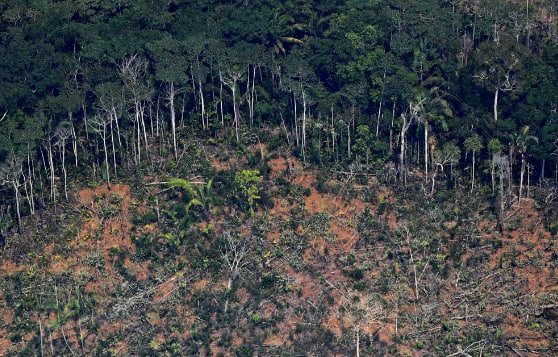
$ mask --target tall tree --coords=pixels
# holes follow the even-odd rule
[[[472,154],[471,178],[471,188],[470,192],[472,193],[474,189],[475,185],[475,175],[476,159],[476,155],[483,147],[483,142],[481,138],[478,134],[474,133],[464,141],[464,147],[466,152]]]
[[[516,91],[521,85],[521,81],[524,74],[524,64],[528,61],[529,53],[528,49],[508,35],[502,34],[497,41],[484,41],[479,47],[475,55],[475,59],[478,67],[474,78],[477,83],[493,93],[493,118],[495,122],[498,121],[498,116],[500,93],[505,92]]]

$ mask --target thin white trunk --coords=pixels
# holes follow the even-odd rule
[[[21,217],[20,210],[19,191],[19,183],[17,178],[13,178],[15,179],[12,182],[12,183],[14,190],[15,199],[16,205],[16,212],[18,225],[18,229],[21,230]]]
[[[64,178],[64,191],[66,200],[68,200],[67,185],[67,174],[65,166],[65,140],[62,140],[61,146],[62,162],[62,170]]]
[[[253,124],[254,116],[254,105],[256,98],[255,89],[256,67],[258,66],[253,66],[252,86],[250,98],[251,105],[250,106],[250,119]]]
[[[115,177],[117,174],[116,155],[116,150],[115,146],[114,133],[112,121],[109,117],[110,132],[113,157],[113,166]]]
[[[347,122],[347,153],[349,160],[351,157],[351,143],[350,126],[350,122]]]
[[[156,115],[156,136],[159,137],[160,137],[159,129],[160,123],[160,99],[158,96],[157,100]]]
[[[103,123],[102,134],[100,133],[103,143],[103,147],[105,159],[105,169],[107,181],[110,188],[110,166],[108,156],[108,152],[106,143],[107,139],[106,132],[106,123]]]
[[[50,176],[51,196],[54,202],[55,200],[56,202],[56,198],[55,177],[54,165],[53,156],[53,151],[52,147],[51,138],[49,138],[48,149],[47,153],[48,155],[49,166]]]
[[[471,183],[471,193],[473,192],[475,183],[475,174],[476,158],[476,154],[474,150],[472,153],[472,166]]]
[[[145,117],[144,113],[145,111],[145,107],[140,101],[139,111],[140,109],[140,116],[141,126],[143,134],[146,155],[149,156],[149,149],[147,137],[147,129],[145,123]]]
[[[246,93],[247,101],[249,112],[250,126],[254,125],[253,124],[252,109],[252,103],[250,99],[252,93],[251,92],[250,70],[250,65],[248,63],[247,74]]]
[[[400,137],[400,156],[399,160],[400,162],[399,167],[399,171],[400,177],[402,177],[405,184],[406,184],[406,172],[405,163],[406,157],[405,159],[406,139],[406,132],[408,128],[406,117],[403,113],[401,116],[403,121],[403,124],[401,128]]]
[[[428,123],[425,118],[424,127],[424,151],[425,171],[425,180],[427,183],[429,174],[428,167],[428,159],[429,155],[428,142],[428,133],[429,135],[428,128]]]
[[[383,105],[383,101],[381,98],[380,103],[378,110],[377,116],[376,131],[375,136],[378,137],[379,133],[380,122],[382,106]]]
[[[521,201],[522,197],[523,187],[524,177],[526,164],[525,155],[522,151],[521,156],[521,165],[520,176],[519,195],[519,199],[517,200]]]
[[[294,119],[295,134],[296,140],[296,145],[297,147],[300,146],[299,139],[298,123],[297,114],[297,103],[296,98],[294,92],[293,93]]]
[[[494,95],[494,105],[493,109],[494,115],[494,121],[497,122],[498,120],[498,104],[499,92],[499,88],[497,88]]]
[[[233,82],[232,85],[233,103],[234,119],[235,133],[236,137],[236,141],[239,142],[239,118],[237,105],[236,100],[236,89],[237,85],[236,82]]]
[[[356,338],[356,357],[360,357],[360,333],[358,325],[355,330]]]
[[[332,143],[332,147],[333,155],[335,155],[336,143],[335,134],[334,117],[334,113],[333,104],[331,107],[331,125]]]
[[[307,114],[306,116],[307,110],[307,105],[306,101],[305,92],[306,91],[302,90],[303,110],[302,131],[302,149],[303,161],[305,161],[305,156],[306,136],[306,126]]]
[[[39,322],[40,340],[40,345],[41,357],[45,356],[44,355],[43,340],[43,331],[42,327],[41,318],[39,318]]]
[[[175,158],[175,160],[178,160],[177,144],[176,135],[176,118],[174,100],[176,92],[174,87],[174,83],[171,82],[169,86],[168,96],[167,98],[169,105],[170,109],[171,123],[171,127],[173,142],[173,150]]]
[[[221,124],[223,128],[224,126],[224,119],[223,100],[223,79],[221,70],[219,67],[220,90],[219,91],[219,102],[220,106]]]
[[[30,211],[31,215],[34,215],[35,211],[34,196],[33,184],[32,163],[30,152],[30,148],[28,144],[28,150],[27,161],[29,181],[29,192],[30,190],[29,199]]]
[[[72,121],[71,123],[71,127],[72,143],[72,147],[75,160],[75,165],[77,168],[78,164],[78,154],[77,135]]]
[[[198,85],[200,99],[201,109],[201,116],[203,125],[201,126],[205,129],[209,129],[209,123],[207,117],[206,119],[205,107],[205,103],[203,94],[202,87],[201,79],[198,79],[199,82]]]

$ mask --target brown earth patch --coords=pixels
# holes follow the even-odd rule
[[[247,289],[243,288],[241,288],[236,291],[236,296],[238,297],[240,306],[243,306],[250,300],[251,296]]]
[[[0,275],[11,275],[18,272],[23,271],[27,269],[27,267],[23,265],[18,265],[14,263],[14,262],[10,260],[5,260],[2,264],[0,268]]]
[[[337,338],[341,338],[342,336],[342,330],[343,324],[339,317],[333,314],[329,314],[324,320],[322,324],[323,327],[333,333]]]
[[[271,172],[271,176],[272,178],[276,178],[282,176],[288,168],[288,164],[287,160],[282,157],[277,157],[279,158],[272,159],[268,161],[268,165],[270,168]]]
[[[204,279],[202,279],[193,283],[192,288],[195,290],[201,290],[205,289],[208,285],[209,284],[208,280]]]
[[[284,335],[275,334],[267,337],[264,341],[264,346],[271,347],[279,347],[284,345],[286,341]]]
[[[2,336],[8,336],[8,334],[6,330],[0,329],[0,355],[2,356],[7,355],[7,352],[10,351],[10,347],[12,346],[12,342],[10,340]]]

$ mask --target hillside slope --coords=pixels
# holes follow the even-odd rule
[[[215,145],[206,148],[213,160],[201,159],[194,165],[186,161],[188,177],[200,187],[213,178],[206,205],[187,205],[195,194],[162,184],[169,176],[134,177],[112,185],[75,186],[68,201],[26,222],[24,233],[7,238],[0,268],[0,355],[94,355],[115,356],[138,355],[211,355],[216,356],[329,355],[495,355],[550,356],[558,354],[557,296],[558,289],[556,236],[546,231],[536,201],[528,197],[507,211],[507,229],[497,232],[493,210],[487,196],[441,190],[431,197],[421,190],[420,177],[411,178],[406,188],[385,178],[354,172],[319,171],[280,151],[268,152],[263,144],[234,152]],[[261,177],[254,215],[249,212],[235,179],[242,170],[255,170]]]

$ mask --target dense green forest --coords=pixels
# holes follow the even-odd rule
[[[557,352],[556,295],[558,192],[558,6],[554,0],[499,1],[489,0],[227,0],[13,0],[0,2],[0,245],[5,262],[0,269],[0,312],[13,311],[10,322],[0,322],[0,353],[11,355],[355,355],[494,355],[534,353],[550,356]],[[274,303],[273,315],[261,306]],[[365,322],[385,326],[376,331]]]

